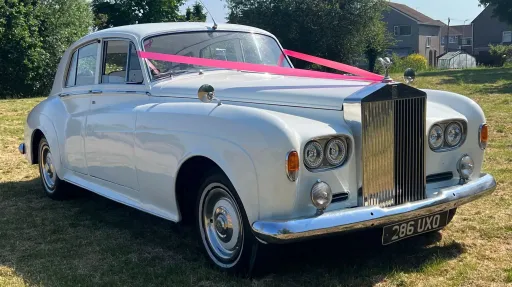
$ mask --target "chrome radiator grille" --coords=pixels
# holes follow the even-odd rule
[[[426,97],[413,97],[401,99],[394,99],[382,101],[364,102],[361,107],[362,133],[361,137],[362,147],[362,192],[363,202],[365,206],[377,205],[383,207],[398,205],[413,201],[425,199],[425,165],[424,161],[425,129],[425,119]]]

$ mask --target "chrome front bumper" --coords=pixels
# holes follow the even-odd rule
[[[458,185],[440,190],[438,195],[434,197],[393,207],[383,208],[376,206],[362,207],[332,211],[317,216],[278,221],[257,221],[253,223],[252,228],[254,233],[259,240],[268,243],[285,243],[345,232],[381,226],[429,214],[452,209],[477,199],[494,191],[496,187],[495,179],[490,174],[482,174],[480,178],[469,182],[463,185]]]

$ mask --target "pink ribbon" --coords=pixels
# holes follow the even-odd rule
[[[332,79],[343,80],[366,81],[374,82],[381,81],[383,77],[351,66],[304,54],[287,50],[284,51],[287,55],[313,63],[321,65],[356,75],[354,76],[341,75],[337,74],[300,69],[295,69],[273,66],[240,62],[233,62],[221,60],[167,54],[141,51],[138,52],[140,58],[147,59],[193,65],[227,69],[266,73],[281,75],[301,77]]]
[[[372,73],[362,69],[352,66],[337,62],[297,52],[285,49],[284,53],[288,56],[303,60],[312,63],[327,67],[344,72],[358,76],[367,78],[367,79],[375,81],[382,81],[384,77],[380,75]]]

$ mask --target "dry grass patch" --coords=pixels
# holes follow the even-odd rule
[[[479,103],[486,113],[490,129],[491,142],[486,153],[485,169],[497,178],[499,186],[493,195],[460,208],[453,222],[442,232],[408,239],[387,247],[379,246],[380,232],[374,231],[266,249],[262,252],[264,273],[253,280],[229,276],[212,268],[201,252],[201,247],[194,239],[192,230],[140,212],[86,192],[69,201],[52,201],[44,197],[39,185],[37,168],[27,164],[17,151],[18,144],[22,141],[23,125],[27,112],[43,98],[20,100],[0,100],[0,286],[312,286],[370,286],[505,286],[512,284],[512,69],[474,69],[476,70],[431,72],[420,74],[415,85],[419,87],[447,90],[467,95]]]

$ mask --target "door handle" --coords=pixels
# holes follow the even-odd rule
[[[100,90],[90,90],[89,92],[92,94],[100,94],[103,92]]]

